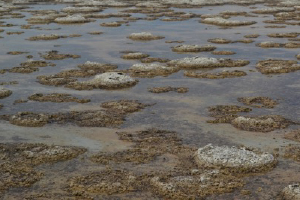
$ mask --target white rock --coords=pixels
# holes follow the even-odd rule
[[[249,170],[258,169],[262,167],[267,166],[274,163],[275,159],[272,154],[268,153],[261,153],[259,154],[249,150],[242,148],[223,146],[214,146],[211,144],[210,144],[198,149],[195,154],[195,158],[196,162],[200,165],[204,165],[217,167],[221,167],[237,169],[241,168]]]

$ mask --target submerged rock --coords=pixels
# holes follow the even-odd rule
[[[227,168],[233,171],[238,172],[244,173],[265,171],[267,169],[273,168],[276,160],[272,154],[264,152],[265,153],[259,152],[254,152],[253,150],[249,150],[245,148],[241,148],[224,146],[214,146],[211,144],[210,144],[198,149],[195,155],[195,160],[198,165],[201,166],[203,165],[218,168]]]

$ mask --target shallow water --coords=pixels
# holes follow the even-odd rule
[[[210,143],[217,145],[243,145],[257,148],[271,152],[276,148],[281,148],[294,142],[283,139],[284,132],[298,127],[292,126],[286,130],[282,130],[265,133],[241,131],[228,124],[209,124],[205,121],[209,119],[207,107],[220,104],[224,105],[231,104],[242,105],[237,101],[237,97],[252,96],[266,96],[278,100],[280,104],[272,109],[262,109],[254,108],[252,114],[278,114],[295,121],[299,121],[300,115],[299,86],[300,88],[299,72],[266,76],[255,70],[256,62],[270,58],[296,60],[295,55],[299,53],[299,49],[272,48],[268,49],[259,48],[254,44],[265,41],[288,42],[286,38],[269,38],[266,34],[275,33],[295,32],[299,31],[299,26],[286,25],[285,29],[277,29],[265,28],[264,20],[272,20],[274,15],[256,15],[252,17],[231,17],[238,20],[257,21],[255,25],[222,29],[218,26],[199,23],[200,18],[193,18],[183,21],[165,22],[158,19],[153,21],[141,20],[124,24],[120,27],[102,27],[98,24],[105,22],[119,21],[123,18],[98,19],[94,22],[77,25],[41,24],[34,24],[33,27],[49,28],[54,30],[21,29],[20,25],[28,24],[26,20],[33,15],[25,10],[18,11],[27,17],[20,19],[1,19],[7,23],[17,24],[18,26],[0,28],[6,30],[0,34],[4,38],[0,39],[0,69],[8,69],[14,67],[27,60],[26,55],[33,55],[34,60],[42,59],[38,54],[57,49],[61,53],[81,55],[81,59],[49,60],[57,66],[39,68],[39,71],[28,74],[10,73],[0,74],[1,82],[12,81],[19,81],[17,85],[2,86],[13,91],[12,96],[0,100],[4,106],[1,110],[1,114],[14,114],[21,111],[27,111],[53,113],[61,111],[86,110],[100,109],[100,104],[106,101],[125,99],[139,100],[144,103],[156,104],[138,112],[127,116],[124,124],[115,128],[83,128],[71,124],[65,125],[49,124],[41,128],[32,128],[15,126],[0,120],[0,138],[3,143],[10,142],[18,142],[39,143],[85,147],[89,150],[86,156],[99,151],[115,151],[127,148],[131,144],[118,140],[117,131],[127,131],[132,132],[152,127],[176,131],[186,144],[196,147],[200,147]],[[62,87],[46,86],[38,83],[36,77],[40,75],[47,75],[70,69],[77,69],[77,65],[88,61],[117,64],[119,69],[128,69],[131,65],[140,62],[136,60],[122,60],[120,51],[126,50],[143,52],[153,57],[172,59],[196,56],[250,60],[250,64],[244,67],[235,69],[245,71],[248,75],[244,77],[223,79],[204,79],[190,78],[183,75],[184,69],[167,77],[139,78],[139,82],[135,87],[119,90],[104,90],[78,91]],[[255,177],[249,177],[245,188],[254,191],[259,187],[263,187],[264,191],[245,197],[240,195],[239,191],[229,194],[208,197],[208,199],[231,199],[235,196],[239,198],[259,199],[273,199],[284,186],[300,179],[292,175],[298,172],[299,164],[280,158],[278,167],[266,174]],[[91,162],[83,163],[80,158],[74,160],[56,164],[50,167],[47,165],[40,168],[46,172],[45,178],[28,189],[13,189],[5,194],[4,199],[18,199],[18,194],[23,195],[40,191],[42,187],[47,187],[51,191],[58,190],[67,178],[59,177],[69,172],[69,166],[73,166],[72,173],[67,177],[97,170],[97,165]],[[206,40],[219,37],[234,40],[243,39],[243,35],[256,34],[262,35],[249,44],[238,43],[226,44],[213,44],[218,50],[232,50],[237,54],[229,56],[213,55],[209,52],[179,54],[171,51],[171,47],[178,45],[165,43],[166,40],[183,40],[185,44],[196,44],[200,45],[211,44]],[[69,103],[30,102],[14,105],[14,100],[25,99],[35,93],[54,93],[69,93],[77,97],[92,99],[90,103],[85,104]],[[225,5],[223,6],[212,6],[195,9],[186,9],[172,8],[176,11],[190,12],[197,14],[216,14],[227,10],[252,12],[251,6],[241,6]],[[149,93],[146,88],[170,85],[174,87],[188,87],[190,92],[183,94],[173,93],[157,94]],[[149,31],[155,35],[165,36],[165,39],[146,42],[133,41],[126,38],[130,33]],[[41,34],[57,34],[61,35],[80,34],[82,37],[66,38],[50,41],[30,41],[25,39]],[[44,10],[49,9],[60,10],[68,5],[62,4],[44,4],[30,5],[29,10]],[[120,195],[120,198],[129,199],[136,195],[136,199],[158,198],[147,193],[138,193],[128,197]],[[101,13],[116,13],[129,8],[107,8]],[[29,54],[13,55],[6,55],[10,51],[27,51]],[[20,35],[7,35],[6,31],[25,31]],[[131,13],[132,17],[146,18],[146,14],[137,14]],[[102,35],[89,35],[90,31],[103,31]],[[228,70],[227,68],[208,70],[201,70],[210,72]],[[49,180],[59,183],[54,186],[49,186]],[[259,9],[265,5],[254,5]]]

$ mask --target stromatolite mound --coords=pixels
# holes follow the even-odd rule
[[[200,166],[207,166],[219,168],[227,168],[233,171],[242,172],[256,172],[263,171],[272,167],[273,167],[276,160],[272,154],[264,152],[256,152],[243,148],[223,146],[214,146],[211,144],[210,144],[198,149],[195,154],[195,159],[196,163]]]

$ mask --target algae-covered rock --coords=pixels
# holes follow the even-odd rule
[[[83,70],[92,70],[96,71],[100,73],[106,72],[107,71],[116,69],[118,67],[115,65],[102,63],[87,61],[83,64],[81,64],[77,66]]]
[[[0,99],[6,98],[7,97],[11,95],[12,93],[12,91],[4,88],[0,88]]]
[[[122,55],[122,58],[125,59],[141,59],[149,57],[149,55],[147,54],[142,53],[138,52],[133,52],[135,53],[129,53]]]
[[[231,78],[245,76],[247,75],[247,73],[242,71],[236,70],[232,71],[223,71],[219,73],[199,73],[188,71],[185,72],[184,75],[189,77],[198,78],[218,79],[229,78]]]
[[[157,87],[149,88],[148,91],[152,93],[166,93],[172,91],[179,93],[184,93],[188,92],[189,89],[185,87],[175,87],[167,86],[165,87]]]
[[[272,98],[266,97],[242,97],[237,99],[239,100],[237,101],[244,103],[244,104],[249,106],[261,108],[262,107],[270,108],[274,108],[278,103],[277,101],[270,99]]]
[[[179,46],[172,47],[172,51],[177,52],[195,52],[212,51],[216,49],[216,47],[215,46],[209,45],[200,46],[198,45],[177,45]]]
[[[170,61],[169,63],[168,61],[168,65],[172,66],[176,66],[182,68],[192,69],[203,68],[209,68],[228,67],[241,67],[249,64],[250,62],[246,60],[234,60],[221,58],[219,59],[215,58],[203,57],[194,57],[188,58],[189,57]]]
[[[123,73],[119,72],[105,72],[105,73],[97,75],[92,79],[86,81],[78,82],[73,82],[69,83],[66,87],[67,87],[79,90],[86,89],[90,90],[91,89],[119,89],[128,87],[132,87],[138,83],[138,80],[135,79]]]
[[[145,107],[149,106],[149,105],[141,103],[135,100],[120,100],[118,101],[112,101],[106,102],[101,104],[101,107],[109,109],[117,110],[122,112],[129,113],[136,112],[140,110],[145,108]]]
[[[72,96],[68,94],[58,93],[46,94],[36,93],[36,94],[29,96],[28,99],[30,100],[42,102],[54,102],[58,103],[65,102],[73,102],[82,103],[86,103],[90,102],[90,99],[80,99]]]
[[[93,12],[97,12],[101,11],[101,8],[97,7],[66,7],[62,9],[63,12],[70,13],[82,13],[89,12],[87,13]]]
[[[126,171],[122,170],[106,170],[96,173],[92,173],[85,176],[78,176],[70,179],[69,184],[70,189],[76,196],[80,196],[86,194],[110,194],[108,195],[115,194],[126,193],[131,192],[135,190],[136,177],[132,174]]]
[[[209,39],[208,42],[220,44],[225,44],[232,43],[232,40],[227,39],[223,38],[212,38],[214,39]]]
[[[264,115],[262,116],[250,117],[240,116],[232,120],[231,123],[233,126],[242,130],[251,131],[265,132],[269,132],[278,129],[283,129],[289,126],[292,122],[278,115]]]
[[[140,33],[134,33],[130,34],[127,38],[134,40],[139,40],[144,41],[142,40],[146,41],[153,40],[163,39],[165,37],[161,36],[156,36],[149,32],[142,32]]]
[[[161,64],[151,63],[153,64],[135,64],[129,68],[130,73],[131,71],[132,76],[141,77],[149,77],[162,76],[166,76],[178,71],[179,71],[179,69],[178,67],[174,67],[168,66]]]
[[[272,154],[264,152],[256,152],[249,150],[245,148],[241,148],[224,146],[214,146],[211,144],[210,144],[198,149],[195,155],[195,159],[196,163],[200,166],[204,165],[217,168],[227,168],[233,171],[246,173],[249,172],[255,172],[264,171],[265,169],[272,168],[276,162],[276,160]]]
[[[65,38],[67,36],[63,36],[55,34],[45,35],[47,34],[40,34],[42,35],[33,36],[27,39],[31,41],[46,40],[56,40],[61,38]]]
[[[271,59],[267,60],[260,61],[256,64],[256,68],[263,74],[289,73],[290,72],[296,71],[300,69],[300,64],[296,64],[299,62],[292,60],[284,60],[274,59]]]
[[[81,15],[76,14],[78,15],[71,15],[64,17],[60,17],[55,19],[54,22],[61,24],[75,24],[84,23],[91,22],[91,20],[89,19],[87,19]]]
[[[289,185],[282,190],[281,195],[282,199],[285,200],[299,200],[300,198],[300,188],[299,183],[295,183],[297,184],[293,184]]]
[[[19,112],[19,113],[10,117],[9,122],[12,124],[20,126],[33,127],[41,127],[48,123],[48,116],[44,114],[39,114],[31,112]]]
[[[241,26],[252,25],[256,23],[255,21],[244,21],[234,20],[230,20],[219,17],[215,17],[213,18],[206,18],[201,20],[201,22],[207,24],[211,24],[221,26]]]
[[[44,54],[41,54],[41,57],[47,60],[60,60],[68,58],[72,58],[74,59],[82,57],[80,55],[70,54],[59,54],[58,51],[53,50],[51,51],[50,51]]]

